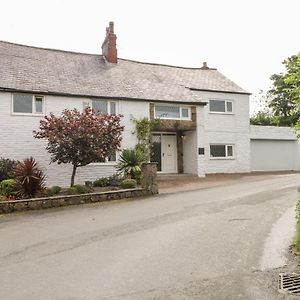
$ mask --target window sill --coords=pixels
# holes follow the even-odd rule
[[[234,112],[219,112],[209,111],[209,114],[213,114],[226,115],[234,115]]]
[[[235,160],[235,157],[210,157],[210,160]]]
[[[18,113],[12,112],[11,115],[14,116],[24,116],[39,117],[43,117],[44,115],[44,113]]]
[[[190,118],[173,118],[159,117],[155,117],[155,120],[167,120],[182,121],[192,121],[192,119]]]

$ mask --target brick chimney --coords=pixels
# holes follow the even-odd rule
[[[117,54],[116,41],[117,37],[114,32],[114,24],[113,22],[109,22],[109,27],[106,28],[106,36],[102,45],[102,55],[104,55],[107,61],[107,62],[116,64],[117,62]]]
[[[207,62],[203,62],[203,66],[199,69],[204,70],[208,70],[211,68],[208,67]]]

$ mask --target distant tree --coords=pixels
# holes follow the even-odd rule
[[[93,162],[103,162],[109,156],[114,154],[116,150],[119,150],[122,139],[122,133],[125,127],[120,124],[122,115],[95,114],[92,109],[88,107],[82,113],[76,109],[63,111],[62,115],[58,117],[51,113],[50,116],[45,116],[40,122],[39,131],[34,131],[34,137],[40,139],[47,139],[48,143],[46,148],[51,155],[51,161],[59,164],[66,163],[71,163],[73,166],[71,178],[71,186],[73,186],[77,168],[88,165]]]
[[[294,55],[286,59],[283,63],[286,69],[284,73],[277,74],[273,74],[270,79],[272,80],[272,88],[266,93],[265,100],[266,104],[265,109],[259,111],[251,120],[251,124],[264,123],[260,125],[287,126],[295,126],[299,120],[300,116],[300,52],[298,55]]]
[[[273,122],[275,122],[275,117],[270,114],[270,113],[263,111],[258,111],[255,116],[251,117],[250,119],[250,123],[253,125],[271,126],[277,126],[277,124]]]

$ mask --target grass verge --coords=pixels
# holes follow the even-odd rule
[[[295,247],[297,252],[300,252],[300,186],[298,189],[298,198],[296,206],[296,222],[297,220],[296,226],[296,230]]]

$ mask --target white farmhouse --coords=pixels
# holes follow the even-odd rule
[[[113,22],[110,22],[102,48],[102,54],[87,54],[32,47],[0,41],[0,157],[20,160],[32,155],[43,168],[47,176],[47,185],[56,185],[67,186],[70,180],[71,166],[50,163],[50,156],[45,149],[46,141],[34,139],[32,131],[38,129],[40,119],[51,112],[59,116],[65,108],[82,110],[88,105],[104,113],[119,113],[124,116],[122,121],[125,126],[122,148],[131,148],[137,144],[133,119],[161,119],[160,124],[153,131],[154,150],[152,160],[158,162],[158,170],[163,173],[187,173],[202,176],[211,173],[251,172],[250,149],[249,99],[248,93],[215,69],[208,67],[205,62],[201,68],[188,68],[140,62],[117,58],[116,39]],[[78,183],[113,174],[118,156],[117,152],[104,163],[94,163],[78,169],[76,179]],[[291,169],[298,169],[297,161]]]

